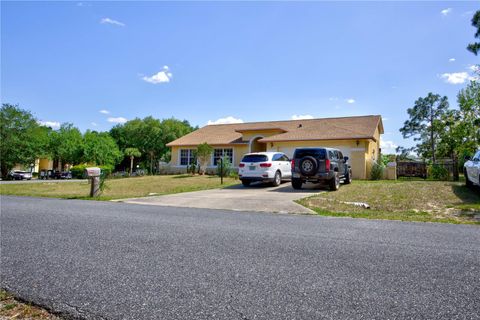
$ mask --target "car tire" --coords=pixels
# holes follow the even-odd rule
[[[464,170],[464,174],[466,186],[468,187],[472,187],[473,185],[473,183],[469,180],[468,175],[466,170]]]
[[[243,186],[248,187],[249,187],[251,182],[246,180],[242,180],[242,182]]]
[[[338,173],[339,172],[335,172],[335,173],[334,177],[330,180],[329,185],[330,190],[333,191],[337,191],[339,189],[340,183],[340,179]]]
[[[278,171],[277,171],[274,176],[274,178],[272,182],[272,185],[275,186],[279,186],[281,183],[281,178],[282,180],[281,173]]]
[[[299,163],[299,167],[302,174],[306,176],[314,176],[318,169],[318,163],[316,159],[314,157],[310,156],[305,156],[307,157],[302,158]]]
[[[348,171],[347,169],[347,174],[345,176],[344,180],[344,184],[350,184],[352,181],[352,173],[350,168]]]
[[[302,189],[302,184],[303,184],[301,180],[301,179],[296,178],[292,178],[291,182],[293,189],[299,190]]]

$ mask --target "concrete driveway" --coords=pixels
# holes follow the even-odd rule
[[[271,187],[259,184],[255,184],[249,187],[244,187],[241,185],[237,185],[220,189],[215,189],[202,191],[181,193],[177,194],[117,200],[113,200],[129,203],[149,205],[167,206],[197,208],[233,210],[240,211],[274,212],[281,213],[289,213],[310,214],[314,212],[294,202],[296,200],[316,194],[324,191],[317,186],[313,185],[307,185],[301,190],[294,190],[289,183],[284,183],[277,187]]]

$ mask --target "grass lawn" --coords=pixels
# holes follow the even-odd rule
[[[224,184],[220,185],[220,178],[216,176],[167,175],[169,176],[150,176],[116,179],[107,179],[105,183],[106,187],[101,195],[94,200],[107,200],[147,196],[153,194],[158,195],[203,190],[223,187],[239,183],[239,181],[231,178],[224,178]],[[8,195],[47,197],[78,199],[93,199],[88,197],[90,189],[90,182],[53,182],[33,183],[26,183],[4,184],[0,185],[0,194]]]
[[[458,182],[432,181],[407,181],[354,181],[349,185],[342,185],[337,192],[327,192],[297,201],[321,215],[331,216],[352,217],[375,219],[384,219],[413,221],[480,224],[480,191],[467,188],[464,183]],[[361,202],[369,204],[371,208],[367,209],[344,202]]]

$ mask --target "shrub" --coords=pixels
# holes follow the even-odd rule
[[[223,170],[223,176],[225,177],[229,176],[231,172],[233,167],[230,161],[230,158],[229,158],[225,156],[221,159],[224,161],[219,162],[218,160],[216,173],[219,177],[221,174]],[[223,169],[222,167],[221,163],[222,165],[223,163]]]
[[[193,175],[195,175],[197,168],[197,166],[195,162],[192,162],[187,168],[187,173],[189,173]]]
[[[384,168],[385,168],[383,164],[375,163],[374,164],[371,169],[370,178],[372,180],[379,180],[383,179],[384,172]]]
[[[434,180],[449,180],[449,171],[444,167],[439,165],[433,164],[435,165],[428,166],[428,178]]]
[[[239,175],[237,171],[233,170],[232,169],[229,175],[229,177],[235,179],[233,180],[237,180],[239,179]]]
[[[85,179],[86,177],[85,172],[85,168],[94,166],[95,165],[80,164],[80,165],[73,166],[70,170],[72,174],[72,178],[77,179]],[[105,177],[109,177],[112,173],[113,169],[113,166],[105,165],[101,166],[96,166],[100,168],[102,173]]]

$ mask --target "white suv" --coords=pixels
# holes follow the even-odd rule
[[[283,181],[291,179],[291,163],[289,158],[284,153],[278,152],[260,152],[258,153],[251,153],[244,155],[239,165],[239,178],[244,186],[248,186],[253,182],[259,181],[264,182],[271,182],[274,186],[278,186]]]
[[[464,159],[467,160],[464,165],[464,173],[467,187],[468,186],[470,186],[475,185],[480,186],[480,149],[474,156],[473,158],[467,157]]]

